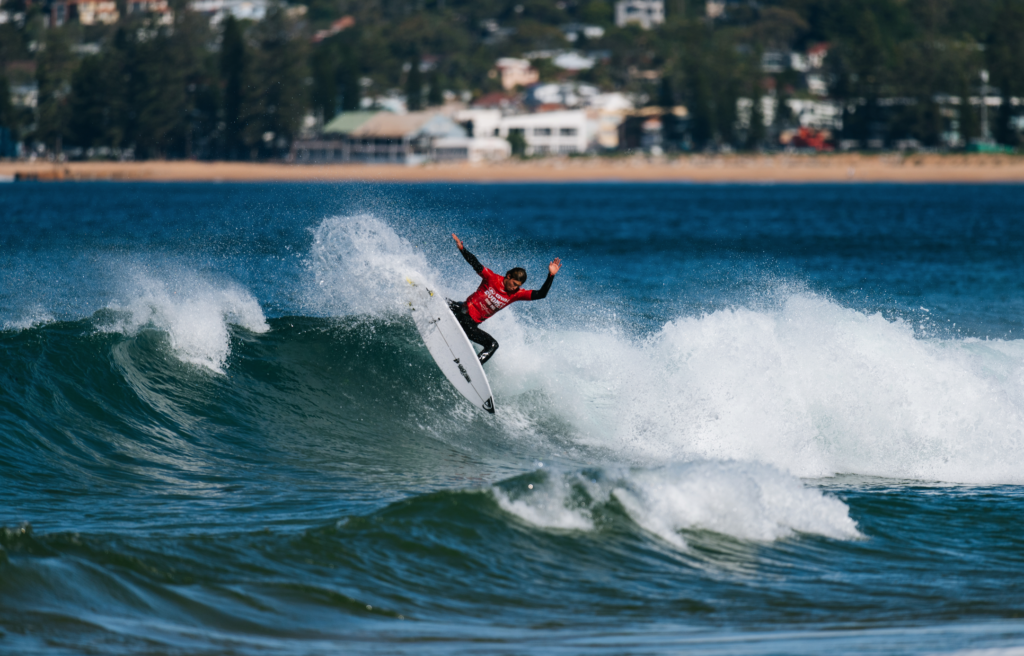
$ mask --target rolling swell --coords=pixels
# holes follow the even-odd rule
[[[0,276],[0,482],[0,651],[14,653],[336,654],[342,651],[401,653],[939,653],[1023,645],[1020,537],[1024,343],[1019,338],[1018,189],[977,189],[968,196],[993,200],[985,221],[985,260],[965,262],[937,244],[970,243],[971,218],[946,207],[956,189],[800,188],[596,187],[386,187],[368,203],[333,186],[103,187],[75,185],[53,195],[22,186],[7,193],[31,218],[36,207],[60,205],[64,233],[34,219],[0,229],[14,250]],[[446,237],[457,231],[488,266],[525,265],[534,281],[552,255],[566,264],[545,302],[516,305],[487,324],[502,346],[487,368],[500,412],[488,418],[456,396],[430,360],[405,312],[406,277],[418,277],[444,295],[464,298],[478,282]]]
[[[290,461],[326,447],[316,460],[346,462],[351,468],[392,459],[396,473],[404,457],[428,457],[423,437],[446,434],[477,435],[460,445],[463,451],[485,443],[495,429],[462,405],[458,395],[434,375],[434,364],[423,350],[411,321],[393,323],[288,317],[270,320],[270,329],[262,334],[231,326],[231,354],[221,375],[199,364],[181,361],[167,332],[150,327],[127,334],[108,331],[109,312],[101,312],[87,320],[50,323],[15,332],[0,333],[3,362],[0,414],[11,429],[3,448],[4,475],[31,487],[47,481],[95,487],[107,478],[115,487],[127,478],[157,488],[221,477],[245,463],[258,465],[270,459]]]
[[[569,627],[594,630],[607,622],[684,627],[691,633],[729,626],[739,612],[749,628],[820,626],[874,628],[945,618],[994,618],[1024,610],[1019,599],[971,582],[972,562],[948,562],[943,541],[925,537],[931,524],[947,517],[946,510],[932,506],[935,490],[897,491],[899,513],[875,512],[885,488],[843,492],[854,514],[862,517],[870,539],[835,539],[808,533],[762,541],[693,526],[681,532],[689,546],[684,550],[641,527],[625,504],[591,495],[604,482],[630,487],[631,473],[592,469],[553,476],[536,472],[501,481],[496,487],[420,494],[363,515],[349,515],[299,531],[275,529],[205,532],[187,535],[60,532],[36,535],[29,526],[0,530],[0,609],[28,624],[74,616],[77,626],[63,626],[64,637],[105,628],[110,649],[178,645],[201,633],[206,648],[280,648],[276,640],[298,640],[303,653],[320,653],[317,640],[368,640],[383,630],[398,640],[471,640],[477,624],[489,640],[498,640],[501,628],[526,627],[543,635]],[[946,490],[974,537],[986,546],[976,555],[996,571],[1013,572],[1021,563],[1011,550],[993,547],[993,538],[1019,544],[1019,538],[1000,536],[1001,527],[1017,513],[1017,501],[994,493]],[[541,528],[508,511],[502,499],[519,498],[569,480],[574,508],[589,510],[592,528]],[[823,596],[822,583],[838,557],[867,585],[834,581]],[[897,576],[878,566],[902,554],[913,560]],[[985,512],[989,521],[981,527],[965,519],[975,512]],[[468,623],[458,630],[443,628],[450,622]],[[907,533],[923,536],[908,542]]]

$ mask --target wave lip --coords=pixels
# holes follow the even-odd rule
[[[5,321],[0,329],[7,331],[18,331],[27,330],[53,322],[57,319],[49,312],[40,306],[26,313],[19,319],[11,321]]]
[[[678,548],[687,548],[684,531],[709,531],[741,540],[768,543],[802,534],[816,535],[839,540],[850,540],[862,538],[844,502],[805,485],[798,479],[769,466],[752,463],[701,461],[674,465],[657,469],[633,469],[596,475],[549,473],[538,483],[511,491],[498,487],[492,488],[492,493],[503,510],[539,528],[588,531],[596,529],[598,517],[616,502],[637,526]]]
[[[154,328],[167,334],[173,352],[179,360],[200,366],[217,373],[224,373],[224,367],[230,352],[230,338],[229,325],[236,325],[255,333],[263,333],[269,331],[269,326],[258,302],[250,292],[233,283],[216,285],[193,274],[185,274],[173,280],[159,279],[144,274],[135,278],[127,294],[127,302],[113,302],[106,308],[117,313],[115,319],[99,327],[103,332],[116,332],[132,336],[144,328]]]

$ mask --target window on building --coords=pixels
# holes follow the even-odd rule
[[[561,128],[559,132],[560,136],[577,136],[577,128]]]
[[[533,133],[534,136],[551,136],[552,132],[552,128],[537,127],[539,128],[534,128]]]

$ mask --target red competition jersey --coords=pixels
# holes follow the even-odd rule
[[[534,291],[521,289],[512,294],[508,294],[505,290],[503,282],[504,278],[484,266],[479,274],[483,280],[478,288],[465,302],[467,311],[471,319],[477,323],[481,323],[511,303],[523,300],[533,300]]]

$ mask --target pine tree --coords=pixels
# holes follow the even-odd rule
[[[764,143],[766,130],[764,124],[764,115],[762,109],[762,97],[760,79],[755,79],[752,88],[753,92],[751,95],[752,104],[750,113],[749,124],[746,143],[746,148],[753,150],[757,150],[761,148]]]
[[[996,116],[994,135],[997,141],[1006,145],[1015,146],[1019,143],[1019,136],[1012,124],[1013,112],[1011,101],[1012,97],[1024,93],[1024,75],[1021,71],[1021,62],[1024,62],[1024,45],[1020,36],[1024,31],[1024,9],[1017,0],[1003,0],[995,19],[986,50],[986,57],[993,84],[1000,90],[1003,101],[999,111]]]
[[[64,139],[68,136],[71,113],[69,98],[71,90],[71,77],[75,67],[75,62],[63,29],[58,28],[47,31],[44,50],[39,56],[37,62],[38,104],[36,120],[37,124],[35,137],[58,155],[62,152]]]
[[[14,109],[11,100],[10,88],[6,77],[0,71],[0,127],[11,129],[14,127],[15,118]]]
[[[13,155],[13,142],[17,140],[14,109],[11,100],[9,87],[6,77],[0,73],[0,157],[5,157]]]
[[[969,144],[970,140],[980,136],[979,118],[975,109],[970,103],[970,99],[972,94],[969,82],[965,80],[961,85],[961,90],[959,110],[959,131],[964,144]]]
[[[312,105],[314,112],[318,112],[325,122],[329,121],[336,113],[336,103],[339,95],[338,88],[338,70],[336,49],[329,43],[324,43],[315,49],[311,61],[311,69],[313,80]]]
[[[444,100],[442,87],[439,74],[436,69],[432,73],[429,80],[429,88],[427,100],[427,106],[438,106],[443,104]]]
[[[342,50],[340,65],[336,68],[337,82],[336,88],[340,97],[340,108],[344,111],[353,111],[359,109],[360,105],[359,63],[351,47]]]
[[[247,123],[243,131],[243,138],[250,149],[267,156],[276,157],[286,152],[299,130],[309,101],[305,80],[308,74],[305,40],[290,38],[291,26],[282,8],[277,6],[270,8],[265,19],[255,27],[255,33],[259,47],[254,59],[253,92],[246,100],[243,111]]]
[[[244,95],[244,83],[246,76],[248,56],[241,27],[231,14],[224,22],[220,55],[220,74],[223,81],[223,91],[224,155],[231,160],[239,159],[243,152],[242,130],[244,125],[242,114]]]
[[[706,79],[706,72],[695,66],[690,73],[690,132],[694,147],[698,150],[702,150],[710,144],[714,135],[714,117],[710,91]]]
[[[409,111],[416,111],[422,109],[422,90],[423,84],[422,75],[420,69],[420,58],[417,52],[412,59],[406,82],[406,89],[407,107]]]
[[[75,143],[84,148],[99,147],[122,148],[125,136],[125,100],[123,83],[124,66],[117,50],[111,49],[101,54],[90,56],[83,59],[72,80],[70,132]]]
[[[193,65],[176,31],[172,35],[163,30],[155,37],[136,43],[130,58],[131,78],[131,111],[134,116],[132,137],[135,144],[137,157],[145,158],[181,156],[184,152],[184,146],[187,114],[190,108],[187,86],[188,77],[192,73]]]

